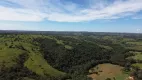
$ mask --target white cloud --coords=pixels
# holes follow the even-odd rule
[[[5,24],[7,23],[0,23],[0,30],[38,30],[39,32],[39,28],[34,26],[35,27],[31,26],[30,27],[22,24],[11,23]]]
[[[78,4],[70,2],[68,3],[64,3],[64,4],[58,0],[21,0],[8,0],[6,1],[10,1],[20,5],[24,7],[22,8],[12,8],[1,6],[0,7],[0,20],[4,20],[21,21],[41,21],[45,19],[53,21],[64,22],[74,22],[89,21],[99,19],[117,19],[122,17],[129,16],[135,14],[140,11],[142,10],[142,0],[125,0],[127,1],[119,0],[114,0],[114,2],[107,4],[109,3],[104,2],[100,2],[99,5],[91,5],[91,7],[86,9],[84,8],[80,8],[78,5]]]
[[[0,20],[4,20],[19,21],[40,21],[44,19],[44,17],[43,13],[37,12],[39,11],[34,11],[26,9],[18,9],[8,8],[0,6],[0,12],[1,10],[0,15]]]

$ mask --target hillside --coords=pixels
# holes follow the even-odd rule
[[[134,76],[135,80],[141,80],[142,78],[142,69],[141,65],[142,65],[141,61],[142,51],[141,47],[142,39],[141,35],[133,34],[128,34],[106,33],[84,33],[86,32],[79,33],[69,32],[71,33],[63,32],[64,33],[58,32],[23,32],[10,32],[10,34],[3,31],[0,35],[0,80],[90,80],[95,79],[99,80],[101,79],[105,80],[109,78],[117,80],[121,80],[125,79],[129,76]],[[112,71],[107,71],[111,68],[115,69],[118,73],[116,73]],[[97,77],[90,77],[87,75],[93,75]],[[111,74],[107,76],[106,75],[111,72]],[[108,68],[108,70],[104,69]]]
[[[18,68],[23,69],[28,69],[28,73],[29,72],[33,75],[28,75],[31,76],[35,76],[35,74],[41,76],[45,77],[47,76],[51,76],[55,77],[64,76],[65,74],[65,73],[58,70],[49,65],[48,63],[43,57],[39,50],[39,48],[36,43],[32,42],[34,38],[39,37],[41,36],[29,35],[1,35],[0,42],[0,46],[1,44],[0,49],[1,49],[0,52],[1,70],[2,70],[6,71],[5,70],[9,72],[10,70],[10,73],[5,74],[1,74],[6,77],[7,74],[8,76],[11,72],[11,75],[12,75],[11,70],[16,71],[15,73],[18,72],[17,74],[8,77],[8,79],[11,79],[11,77],[15,77],[16,75],[20,78],[27,76],[28,76],[26,72],[25,73],[21,72],[19,72]],[[10,69],[9,71],[5,69]],[[21,74],[18,75],[18,74],[19,73]],[[16,78],[12,79],[15,80],[15,79]]]

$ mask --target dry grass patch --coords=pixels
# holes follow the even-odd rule
[[[90,77],[94,79],[95,80],[104,80],[108,78],[113,79],[120,80],[117,78],[120,78],[120,77],[126,79],[125,78],[127,77],[123,76],[124,74],[122,70],[124,68],[120,66],[107,63],[105,64],[100,64],[96,66],[96,67],[89,70],[90,75],[87,76]],[[119,77],[117,76],[121,76]]]

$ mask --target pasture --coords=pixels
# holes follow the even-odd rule
[[[89,70],[89,73],[91,73],[87,76],[93,78],[95,80],[104,80],[108,78],[118,80],[126,80],[124,79],[128,77],[128,74],[123,73],[122,69],[124,68],[120,66],[107,63],[105,64],[100,64],[93,68]]]
[[[26,35],[18,35],[14,37],[13,37],[9,35],[5,36],[0,38],[0,66],[1,64],[0,69],[4,66],[4,67],[9,68],[14,67],[14,66],[19,64],[17,63],[20,58],[18,57],[23,54],[27,54],[28,55],[27,60],[23,63],[24,67],[26,67],[31,71],[39,75],[44,76],[63,76],[66,74],[62,72],[60,71],[59,71],[48,64],[46,60],[44,59],[39,50],[39,47],[32,44],[33,42],[31,41],[35,38],[40,37],[42,36],[29,35],[25,36]],[[35,42],[34,44],[36,44]]]

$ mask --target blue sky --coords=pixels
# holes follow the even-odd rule
[[[123,32],[138,33],[142,33],[142,0],[0,0],[0,30],[25,30],[46,31],[80,31],[99,32]]]

